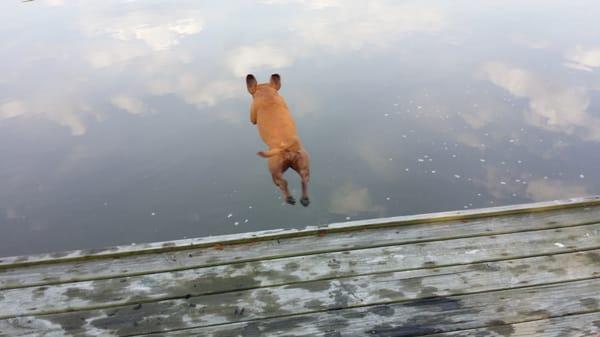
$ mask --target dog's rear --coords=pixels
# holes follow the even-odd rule
[[[310,174],[309,167],[309,157],[297,134],[295,123],[283,98],[278,92],[281,86],[281,77],[277,74],[273,74],[269,83],[258,84],[254,76],[250,74],[246,77],[247,88],[253,98],[250,117],[251,122],[257,126],[261,137],[269,149],[257,153],[262,157],[268,158],[268,165],[274,182],[281,190],[286,201],[290,204],[295,204],[295,199],[288,193],[287,182],[283,177],[283,173],[290,167],[300,174],[302,185],[302,193],[301,204],[307,207],[309,203],[307,188]]]

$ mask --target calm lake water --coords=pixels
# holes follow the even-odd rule
[[[600,193],[600,3],[596,1],[392,1],[282,0],[210,2],[198,1],[115,1],[17,0],[0,2],[0,256],[107,246],[279,228],[288,228],[376,217],[494,206]],[[273,71],[282,74],[282,89],[312,160],[311,207],[284,205],[262,159],[255,153],[265,148],[249,118],[250,99],[243,78],[251,71],[263,83]],[[291,171],[286,175],[296,196],[300,193],[299,177]]]

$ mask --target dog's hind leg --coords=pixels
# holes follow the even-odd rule
[[[300,201],[302,205],[306,207],[310,204],[310,200],[308,196],[308,184],[310,176],[310,173],[308,168],[301,170],[299,174],[300,174],[302,187],[302,196]]]
[[[288,182],[284,179],[283,174],[287,168],[284,160],[278,156],[276,157],[270,157],[268,161],[268,166],[272,176],[273,181],[279,188],[283,194],[285,201],[289,204],[294,205],[296,201],[290,194],[288,188]]]
[[[310,178],[310,162],[309,157],[307,151],[301,150],[298,155],[295,159],[291,167],[300,175],[302,187],[302,196],[300,201],[302,205],[306,207],[310,204],[310,200],[308,196],[308,185]]]

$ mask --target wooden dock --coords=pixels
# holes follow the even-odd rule
[[[4,258],[0,258],[0,336],[205,336],[209,337],[308,336],[340,337],[355,336],[399,337],[405,336],[454,337],[600,337],[600,196],[522,205],[358,221],[294,230],[280,230],[117,247],[107,249]]]

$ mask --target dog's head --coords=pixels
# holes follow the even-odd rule
[[[257,91],[266,90],[273,90],[278,91],[281,87],[281,78],[279,74],[272,74],[270,78],[270,82],[266,83],[258,84],[254,75],[248,74],[246,77],[246,83],[248,91],[253,97]]]

